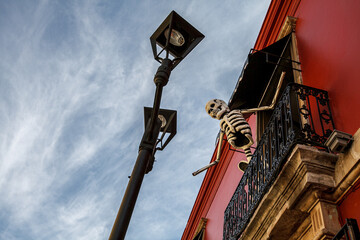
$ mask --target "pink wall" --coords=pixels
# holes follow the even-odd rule
[[[360,93],[359,64],[360,50],[359,46],[360,36],[360,27],[357,25],[360,21],[360,0],[302,0],[296,13],[298,20],[296,28],[296,32],[304,84],[323,89],[328,91],[333,115],[335,120],[335,127],[339,130],[354,134],[360,126]]]
[[[236,152],[233,154],[231,159],[226,159],[226,161],[231,161],[224,176],[208,212],[207,211],[206,218],[208,219],[206,227],[206,240],[217,240],[222,239],[223,235],[224,212],[243,174],[238,167],[238,163],[242,160],[246,160],[245,154]],[[256,116],[252,115],[249,120],[249,123],[252,129],[252,134],[254,138],[256,135]]]

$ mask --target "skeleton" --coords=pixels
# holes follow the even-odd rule
[[[223,139],[223,135],[226,134],[227,140],[232,147],[236,149],[242,149],[245,153],[247,161],[243,161],[239,163],[240,170],[245,171],[248,164],[252,157],[252,154],[250,148],[254,141],[252,137],[251,129],[248,123],[243,116],[243,114],[256,112],[261,111],[274,109],[275,104],[277,100],[280,90],[281,85],[285,76],[285,72],[282,72],[272,102],[269,106],[264,106],[256,108],[238,110],[240,109],[231,110],[226,103],[222,100],[217,99],[213,99],[207,102],[205,108],[208,114],[213,118],[220,120],[220,133],[216,160],[204,167],[194,172],[193,175],[194,176],[211,167],[219,163],[221,154],[221,148]]]

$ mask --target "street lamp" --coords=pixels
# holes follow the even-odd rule
[[[154,80],[156,87],[153,108],[144,108],[145,122],[145,130],[142,139],[140,143],[138,156],[131,175],[109,238],[109,240],[120,240],[124,239],[144,176],[147,173],[151,171],[153,164],[156,150],[163,150],[176,133],[176,111],[170,110],[160,109],[161,96],[163,87],[167,84],[171,72],[185,57],[205,36],[201,33],[174,11],[172,11],[150,38],[155,60],[161,63],[155,75]],[[170,134],[163,144],[163,139],[166,133]],[[160,132],[162,132],[161,138],[158,138]],[[160,147],[156,146],[160,143]]]

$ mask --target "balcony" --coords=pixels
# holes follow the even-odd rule
[[[283,166],[287,161],[289,154],[296,144],[301,144],[314,146],[322,150],[327,150],[324,144],[327,139],[334,129],[334,125],[330,109],[327,91],[322,90],[297,84],[289,84],[285,90],[274,111],[249,164],[241,180],[224,213],[224,228],[223,239],[227,239],[237,240],[246,227],[258,205],[278,176]]]

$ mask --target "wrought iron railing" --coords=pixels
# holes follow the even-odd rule
[[[288,153],[297,143],[308,144],[326,149],[324,143],[333,130],[334,126],[329,104],[328,95],[326,91],[297,84],[290,84],[285,90],[274,111],[249,164],[241,180],[224,213],[224,227],[223,240],[233,240],[237,239],[241,234],[260,201],[272,184],[285,161]]]
[[[359,240],[360,238],[360,234],[356,219],[346,219],[346,223],[334,237],[332,240],[340,240],[344,239],[349,240]]]

